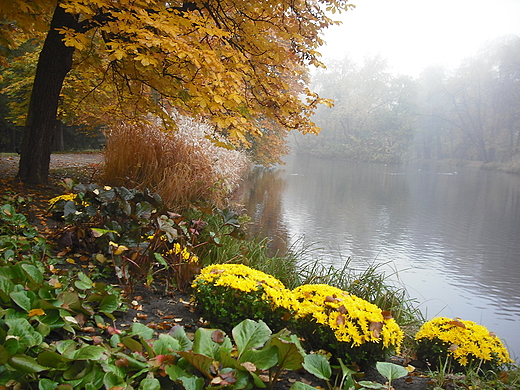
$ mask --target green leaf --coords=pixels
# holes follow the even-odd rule
[[[132,326],[131,330],[131,334],[139,336],[146,340],[148,340],[152,339],[154,334],[154,330],[150,328],[145,325],[138,323],[134,323]]]
[[[103,313],[113,313],[119,307],[120,301],[119,297],[118,297],[114,295],[106,295],[102,300],[99,307],[99,311]]]
[[[22,373],[29,374],[40,372],[48,369],[48,367],[43,366],[37,363],[35,359],[29,356],[22,355],[18,355],[10,358],[9,360],[9,364],[18,371]]]
[[[204,355],[212,358],[216,360],[220,357],[219,349],[224,348],[231,352],[232,346],[229,337],[225,336],[220,330],[212,329],[199,328],[195,333],[193,346],[193,350],[195,353]],[[219,339],[222,338],[222,342],[218,343],[214,341]]]
[[[183,327],[179,326],[175,326],[171,332],[170,331],[170,335],[179,341],[180,347],[179,349],[183,351],[188,351],[192,349],[193,343],[188,337]]]
[[[19,346],[21,348],[28,348],[42,344],[43,339],[42,335],[36,331],[26,319],[22,318],[15,318],[13,319],[6,319],[5,322],[9,327],[7,334],[13,337],[18,340]]]
[[[291,333],[286,329],[284,329],[271,338],[270,344],[278,347],[279,364],[281,369],[297,370],[301,368],[304,361],[305,352],[303,350],[297,336]]]
[[[92,345],[88,345],[75,351],[72,358],[74,360],[101,360],[104,358],[105,348],[98,346]]]
[[[171,364],[173,365],[168,365],[165,367],[165,371],[168,375],[172,381],[176,381],[183,377],[191,377],[192,375],[188,373],[178,366],[179,365]]]
[[[157,262],[163,266],[167,269],[169,269],[169,267],[168,263],[164,260],[163,256],[159,253],[154,253],[154,256]]]
[[[273,346],[269,346],[259,350],[255,350],[251,349],[246,351],[242,355],[239,360],[240,363],[249,362],[253,363],[260,370],[266,370],[273,367],[278,364],[278,348]]]
[[[331,367],[329,361],[323,355],[317,354],[307,354],[304,358],[303,368],[312,374],[321,379],[326,380],[330,380],[332,373]]]
[[[150,373],[152,376],[149,376],[142,380],[139,386],[139,390],[160,390],[161,386],[159,380],[153,377],[153,374],[154,373]]]
[[[10,355],[8,351],[4,346],[0,344],[0,365],[5,365],[7,362]]]
[[[408,375],[408,371],[405,367],[395,364],[388,362],[376,362],[376,368],[380,374],[387,378],[391,383],[395,379],[397,379]]]
[[[236,344],[239,356],[240,357],[246,350],[261,347],[268,341],[271,335],[271,331],[267,325],[262,321],[257,322],[249,319],[246,319],[240,323],[231,331]]]
[[[193,366],[199,371],[205,375],[209,377],[209,370],[213,362],[213,358],[200,354],[192,352],[186,351],[181,351],[177,353],[183,357]]]
[[[10,299],[9,295],[14,289],[14,285],[9,279],[2,275],[0,275],[0,298],[4,303],[8,303],[11,299]]]
[[[150,203],[146,202],[140,202],[136,204],[136,208],[135,213],[138,218],[143,219],[149,219],[151,215],[152,209],[152,207]]]
[[[58,382],[54,382],[51,380],[47,378],[41,378],[38,384],[38,389],[41,390],[53,390],[57,389],[59,384]]]
[[[69,363],[73,360],[69,358],[56,352],[48,351],[44,351],[39,354],[37,358],[37,362],[42,365],[49,367],[54,368],[64,369],[68,363]]]
[[[89,289],[92,288],[93,284],[92,280],[86,275],[82,272],[79,272],[78,275],[79,280],[74,283],[77,288],[83,290]]]
[[[175,351],[180,351],[180,345],[179,341],[167,334],[160,334],[158,339],[153,343],[153,350],[156,355],[161,355],[170,354]]]
[[[294,385],[293,383],[289,389],[290,390],[316,390],[316,388],[302,382],[295,382]]]
[[[35,266],[31,264],[22,263],[21,267],[27,275],[28,276],[30,281],[37,286],[40,286],[43,282],[43,275],[41,271]]]
[[[185,390],[202,390],[203,388],[204,382],[203,378],[191,377],[183,377],[179,378]]]
[[[386,388],[387,387],[382,384],[376,382],[366,381],[361,381],[357,383],[361,386],[360,390],[367,389],[383,390],[386,389]]]
[[[28,297],[29,293],[28,291],[14,291],[9,294],[9,295],[12,300],[13,301],[21,308],[27,312],[31,311],[31,305],[32,301],[29,296]]]

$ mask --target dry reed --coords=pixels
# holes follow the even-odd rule
[[[238,184],[249,165],[248,159],[244,153],[236,150],[230,150],[214,145],[206,136],[211,134],[212,130],[209,125],[178,114],[172,114],[179,129],[172,131],[167,131],[157,122],[152,121],[146,124],[122,124],[106,130],[107,142],[105,153],[105,165],[104,178],[106,183],[116,186],[125,186],[142,190],[146,188],[161,195],[166,205],[173,210],[179,210],[187,207],[191,204],[202,200],[223,207],[226,197]]]

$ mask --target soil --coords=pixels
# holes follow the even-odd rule
[[[69,176],[80,182],[86,183],[96,181],[102,168],[103,156],[100,152],[91,154],[53,154],[51,158],[50,182],[48,185],[27,187],[14,178],[16,174],[19,160],[19,156],[0,157],[0,197],[15,193],[31,196],[33,205],[28,210],[30,220],[45,233],[50,234],[58,227],[56,222],[51,220],[46,210],[47,201],[52,197],[63,194],[64,190],[58,183]],[[127,296],[130,308],[125,312],[118,315],[115,324],[117,328],[123,329],[130,326],[136,321],[150,326],[158,332],[167,332],[174,326],[179,325],[184,327],[188,335],[193,334],[200,326],[211,326],[208,322],[201,318],[196,309],[190,302],[190,294],[178,291],[172,292],[162,289],[151,289],[144,286],[134,286],[134,290]],[[282,375],[280,380],[275,386],[275,390],[286,390],[294,383],[300,381],[315,387],[326,389],[328,384],[303,370],[296,371],[287,371]],[[431,387],[431,382],[428,376],[420,372],[413,372],[407,376],[393,381],[392,385],[395,390],[425,390]],[[372,369],[365,370],[364,377],[357,380],[372,380],[381,383],[385,383],[385,378],[378,374],[376,370]]]

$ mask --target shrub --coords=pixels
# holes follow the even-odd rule
[[[224,206],[223,202],[231,190],[235,188],[248,166],[248,160],[245,154],[238,151],[216,146],[208,137],[213,137],[212,128],[208,125],[177,114],[172,117],[179,128],[175,131],[166,131],[160,124],[152,122],[147,125],[138,125],[122,124],[106,130],[107,142],[105,153],[105,162],[104,181],[115,186],[127,186],[142,189],[147,188],[161,195],[166,205],[171,209],[181,210],[195,202],[203,200],[215,205]]]
[[[334,287],[326,285],[305,285],[292,290],[287,290],[280,281],[269,275],[240,264],[222,264],[205,267],[193,283],[195,302],[203,317],[211,319],[212,324],[228,328],[235,325],[244,319],[261,319],[273,328],[289,327],[306,340],[308,348],[313,350],[324,349],[334,353],[340,358],[346,357],[348,362],[365,363],[374,362],[393,347],[398,351],[404,334],[390,314],[381,310],[377,306]]]
[[[335,287],[324,284],[310,284],[298,287],[292,291],[297,333],[305,338],[310,345],[314,348],[324,349],[332,353],[336,357],[360,364],[367,363],[372,363],[384,357],[385,353],[395,349],[398,354],[404,335],[398,325],[388,312],[383,311],[375,305]]]
[[[484,370],[494,370],[507,363],[512,362],[506,349],[499,338],[483,326],[470,321],[466,321],[455,318],[438,317],[424,323],[415,338],[418,342],[418,355],[436,370],[447,362],[455,372],[461,372],[466,367],[472,367]]]
[[[225,330],[229,330],[244,319],[261,319],[274,329],[281,329],[289,309],[292,305],[291,294],[279,280],[269,275],[240,264],[216,264],[204,268],[191,285],[195,289],[193,298],[198,308],[204,318],[211,319],[212,325],[221,327]]]

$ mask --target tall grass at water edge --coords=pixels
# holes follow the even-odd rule
[[[368,301],[391,313],[401,327],[408,328],[411,335],[424,321],[423,315],[417,307],[417,302],[410,298],[405,288],[395,284],[392,280],[392,276],[385,273],[382,268],[385,264],[371,264],[361,270],[354,270],[351,266],[351,258],[339,259],[343,265],[341,268],[326,264],[321,257],[321,248],[314,244],[305,244],[303,238],[296,240],[285,253],[277,253],[273,255],[269,253],[269,238],[257,236],[240,242],[230,237],[223,238],[221,247],[212,247],[211,253],[207,253],[210,264],[224,262],[241,263],[269,274],[281,281],[287,288],[292,289],[304,284],[327,284],[341,289]]]
[[[216,146],[207,136],[212,136],[212,130],[209,125],[181,115],[172,114],[178,127],[175,131],[166,131],[159,122],[152,120],[147,124],[134,125],[130,124],[122,124],[106,130],[107,143],[105,153],[104,183],[115,186],[125,186],[142,190],[146,188],[161,195],[165,204],[172,210],[180,210],[193,203],[203,200],[216,205],[222,205],[230,191],[236,187],[249,166],[248,158],[245,153]]]

